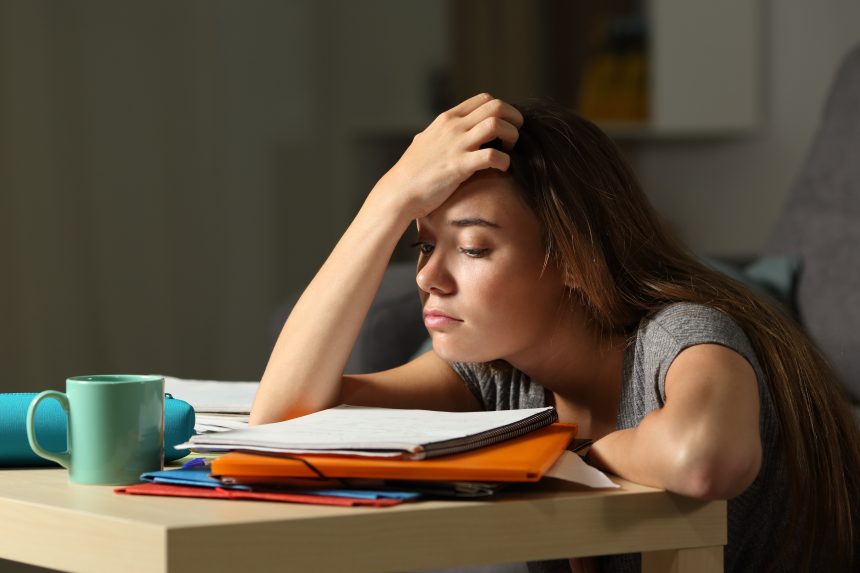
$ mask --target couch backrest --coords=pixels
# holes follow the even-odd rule
[[[423,323],[422,310],[415,275],[415,262],[389,264],[345,367],[345,374],[358,374],[385,370],[407,363],[429,335]],[[270,341],[273,346],[285,322],[301,293],[296,293],[274,314],[269,326]]]
[[[789,194],[783,211],[765,247],[765,254],[801,254],[802,267],[797,290],[797,304],[801,322],[825,354],[855,402],[860,402],[860,45],[845,58],[832,86],[821,123],[801,172]]]

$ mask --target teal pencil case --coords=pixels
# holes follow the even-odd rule
[[[0,467],[58,466],[55,462],[44,459],[35,454],[29,444],[26,429],[26,418],[29,405],[38,393],[0,393]],[[188,441],[194,434],[195,415],[192,406],[165,393],[164,434],[164,451],[165,461],[170,461],[187,456],[190,450],[177,450],[173,446]],[[36,436],[40,445],[49,451],[62,452],[67,451],[67,415],[56,400],[45,400],[38,406],[34,421]]]

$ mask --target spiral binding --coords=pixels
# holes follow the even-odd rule
[[[506,426],[486,431],[467,438],[457,438],[428,444],[412,459],[423,459],[452,454],[479,448],[517,437],[551,424],[558,421],[558,415],[556,409],[552,408]]]

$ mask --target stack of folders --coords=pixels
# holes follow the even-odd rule
[[[492,495],[511,483],[538,481],[566,449],[578,431],[575,424],[561,424],[553,407],[485,412],[448,412],[364,407],[344,405],[283,422],[261,425],[238,430],[198,435],[180,446],[214,457],[211,463],[142,475],[146,483],[119,489],[121,493],[273,500],[336,505],[392,505],[425,497],[472,498]]]

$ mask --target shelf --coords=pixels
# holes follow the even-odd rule
[[[513,101],[536,97],[548,98],[580,111],[616,138],[633,140],[732,137],[752,134],[759,123],[761,8],[759,0],[728,0],[718,3],[701,0],[620,0],[604,3],[561,3],[543,0],[525,6],[490,3],[452,3],[452,96],[456,101],[483,90]],[[502,33],[506,42],[494,41]]]

